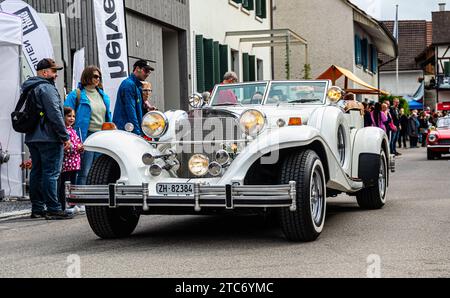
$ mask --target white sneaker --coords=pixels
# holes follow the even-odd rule
[[[78,209],[78,213],[84,214],[85,212],[86,214],[86,210],[85,206],[76,206]]]

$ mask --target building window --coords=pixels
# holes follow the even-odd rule
[[[244,8],[249,11],[254,10],[254,0],[242,0],[242,4],[243,8]]]
[[[369,68],[372,73],[376,74],[378,70],[378,54],[377,49],[375,45],[371,44],[370,47],[370,54],[371,58],[370,63],[370,68]]]
[[[256,0],[256,16],[262,19],[268,18],[267,17],[267,4],[266,0]]]
[[[368,41],[365,37],[362,41],[361,46],[362,64],[364,69],[367,70],[369,65],[369,54]]]
[[[239,77],[240,71],[240,66],[239,51],[232,49],[231,52],[231,70],[237,74]]]
[[[243,79],[242,77],[243,82],[249,82],[250,80],[250,63],[249,54],[247,53],[243,53],[242,57],[243,65]]]
[[[257,80],[260,81],[264,80],[264,65],[263,60],[259,59],[257,59]]]

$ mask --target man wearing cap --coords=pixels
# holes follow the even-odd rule
[[[34,90],[34,98],[36,105],[42,112],[40,122],[33,132],[26,134],[25,138],[25,142],[29,148],[33,165],[30,176],[30,197],[32,204],[32,218],[41,218],[45,217],[49,220],[56,219],[64,219],[69,217],[62,209],[57,196],[57,183],[61,170],[63,158],[63,152],[65,148],[70,148],[69,136],[66,130],[64,119],[63,107],[61,99],[55,84],[58,70],[64,69],[57,65],[54,60],[48,58],[40,61],[36,66],[37,76],[29,79],[22,85],[22,90]]]
[[[137,135],[143,136],[141,128],[141,124],[143,116],[143,105],[142,82],[146,80],[150,74],[154,69],[144,60],[138,60],[134,65],[133,72],[127,79],[123,81],[118,91],[117,99],[115,108],[113,121],[120,130],[125,130],[126,124],[131,123],[134,127],[133,133]]]

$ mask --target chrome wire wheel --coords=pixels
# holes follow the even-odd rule
[[[385,200],[386,193],[387,187],[387,176],[386,161],[384,157],[384,154],[382,154],[381,158],[381,162],[379,178],[378,183],[380,196],[383,201]]]
[[[320,227],[322,223],[324,214],[325,197],[324,196],[324,182],[322,176],[320,167],[316,165],[312,176],[311,177],[310,203],[311,209],[311,215],[313,220],[316,227]]]

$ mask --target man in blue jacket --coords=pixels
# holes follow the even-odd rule
[[[30,88],[34,89],[34,97],[36,102],[36,106],[42,111],[41,118],[39,123],[33,132],[26,134],[25,138],[25,142],[29,148],[33,165],[30,175],[30,197],[32,204],[32,218],[47,218],[48,220],[69,218],[68,214],[63,211],[57,196],[57,182],[60,175],[63,159],[63,153],[65,148],[70,148],[69,136],[66,130],[62,102],[55,84],[57,76],[57,71],[63,69],[51,59],[42,59],[37,66],[37,77],[30,78],[23,85],[23,90]]]
[[[143,106],[142,85],[142,81],[145,81],[154,69],[144,60],[139,60],[134,65],[133,72],[127,79],[123,81],[118,91],[114,114],[113,121],[120,130],[125,130],[125,125],[129,123],[133,124],[134,128],[133,133],[140,136],[144,136],[141,128],[141,124],[143,117]]]

